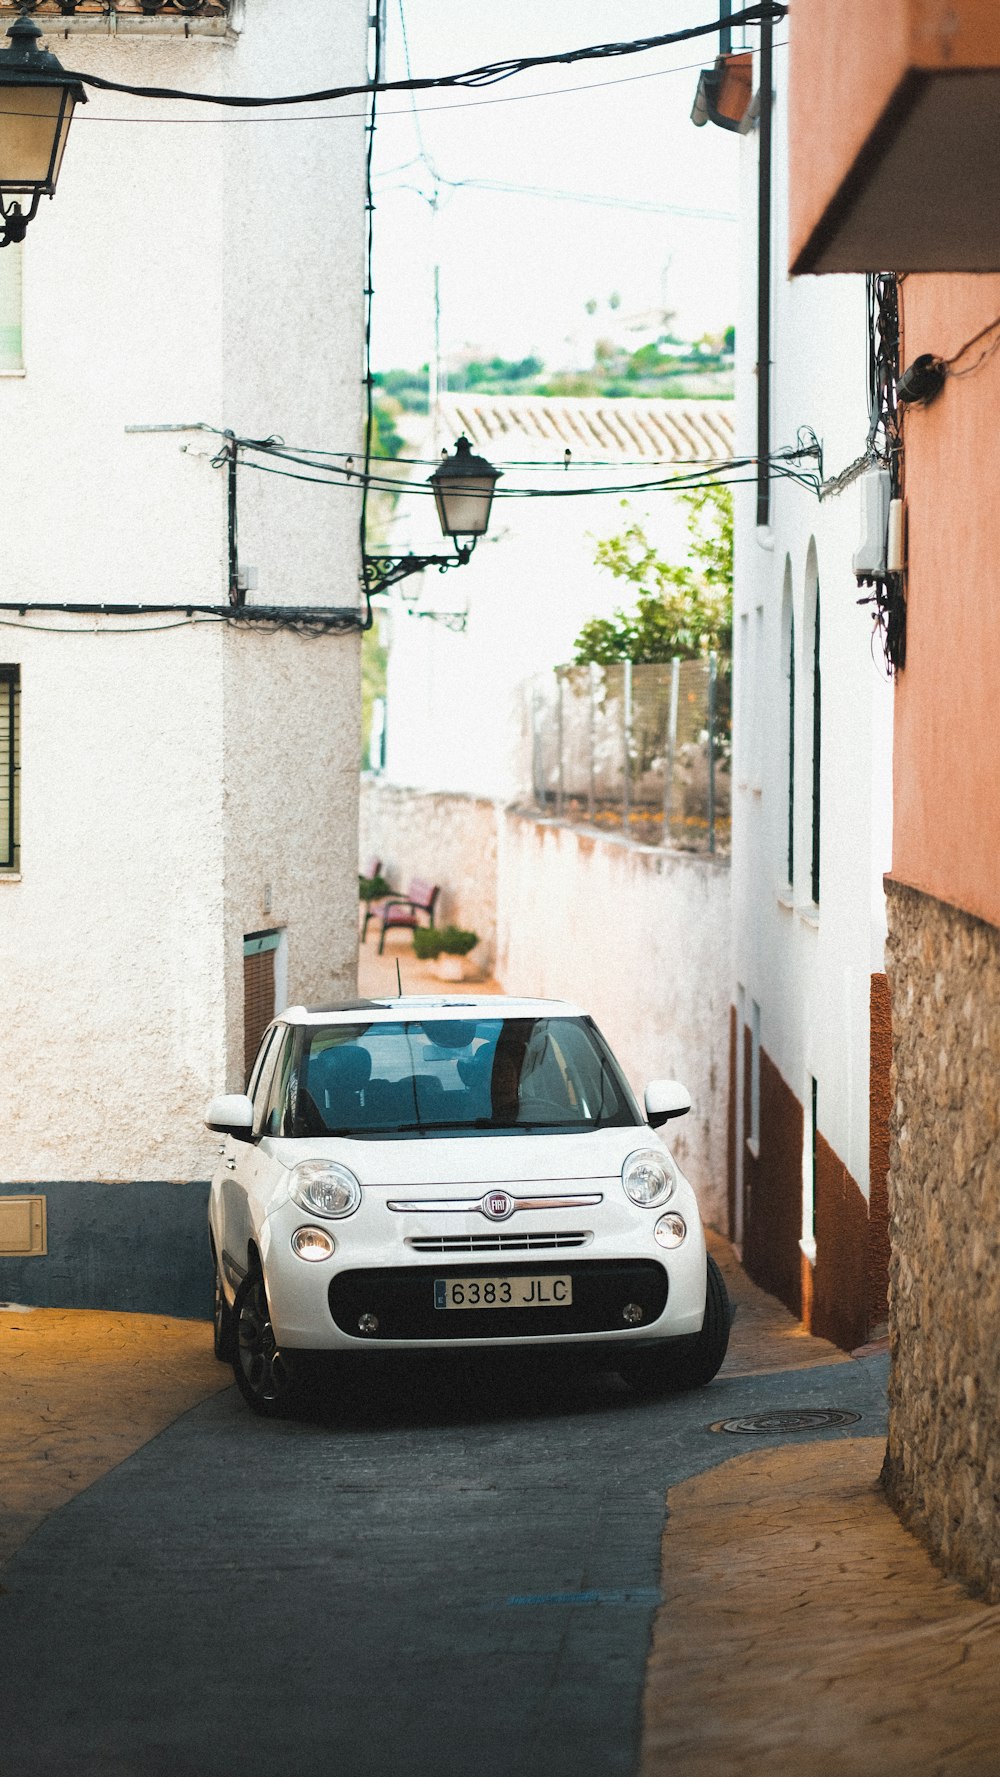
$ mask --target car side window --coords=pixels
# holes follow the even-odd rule
[[[252,1134],[255,1139],[263,1133],[279,1056],[283,1046],[290,1046],[286,1040],[291,1033],[276,1026],[272,1041],[264,1057],[251,1094],[254,1108]]]
[[[273,1136],[288,1132],[288,1120],[285,1114],[289,1103],[289,1087],[294,1057],[294,1034],[289,1030],[286,1034],[270,1078],[270,1085],[260,1134]]]

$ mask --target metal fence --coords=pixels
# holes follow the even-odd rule
[[[685,851],[726,855],[730,844],[731,659],[713,654],[704,659],[679,659],[654,665],[567,666],[533,679],[525,686],[521,730],[521,781],[533,807],[561,819],[621,830],[639,842]]]

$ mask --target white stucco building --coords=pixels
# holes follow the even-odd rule
[[[8,1105],[0,1166],[0,1297],[30,1302],[208,1313],[211,1288],[203,1205],[216,1146],[199,1121],[212,1092],[240,1088],[259,1028],[283,1001],[337,998],[355,987],[359,636],[356,627],[305,636],[284,618],[299,608],[358,607],[358,496],[237,467],[234,536],[224,434],[363,451],[364,106],[334,121],[232,110],[94,92],[74,121],[56,200],[43,206],[22,247],[0,253],[0,409],[8,474],[0,584],[0,688],[18,728],[5,782],[18,801],[17,847],[0,854],[0,948],[7,1009],[0,1046]],[[271,94],[367,80],[368,8],[363,0],[221,0],[198,7],[82,0],[72,15],[44,0],[33,11],[64,65],[126,82],[216,93]],[[248,613],[225,618],[236,550]],[[259,606],[278,608],[278,622],[254,621]],[[19,9],[0,4],[2,30]]]
[[[860,536],[858,486],[823,497],[780,477],[771,480],[769,524],[759,525],[754,485],[737,488],[734,645],[733,956],[730,1116],[730,1218],[748,1270],[820,1332],[847,1346],[860,1344],[885,1317],[889,1011],[884,969],[885,915],[882,874],[890,864],[892,687],[850,564]],[[823,444],[825,476],[832,477],[863,454],[869,429],[866,289],[863,277],[787,278],[787,95],[784,60],[776,57],[774,87],[771,449],[794,446],[800,427],[811,427]],[[743,138],[741,188],[743,304],[737,329],[737,404],[740,450],[756,450],[758,131]]]
[[[523,689],[532,676],[573,660],[574,640],[587,619],[633,603],[632,589],[595,564],[596,543],[625,529],[624,499],[663,556],[681,562],[687,553],[686,510],[674,495],[646,485],[732,455],[732,402],[718,401],[608,399],[594,397],[490,396],[472,393],[443,396],[433,434],[449,451],[460,434],[501,471],[488,533],[467,565],[438,576],[433,570],[400,583],[389,600],[385,778],[391,783],[510,799],[524,792]],[[392,549],[439,555],[451,548],[437,526],[433,502],[423,493],[402,496],[392,528]],[[429,427],[426,447],[407,453],[433,461]],[[607,489],[600,494],[563,497],[588,486]],[[464,629],[449,628],[442,614],[464,621]],[[430,470],[422,468],[413,477],[423,484]]]

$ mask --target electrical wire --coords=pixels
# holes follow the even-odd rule
[[[383,108],[380,114],[382,122],[396,118],[410,118],[417,111],[422,116],[500,105],[530,102],[544,98],[563,97],[702,69],[702,60],[614,79],[546,89],[535,92],[506,94],[499,97],[457,102],[438,106],[410,106],[403,108]],[[311,122],[335,123],[366,118],[369,113],[356,111],[312,114],[307,116],[273,117],[202,118],[102,116],[88,111],[76,115],[80,125],[139,124],[154,127],[185,127],[301,124]],[[787,38],[774,43],[775,50],[789,46]],[[410,160],[405,167],[417,164]]]
[[[739,216],[734,212],[655,202],[650,200],[622,198],[608,195],[523,185],[488,179],[468,179],[452,180],[434,172],[437,183],[448,187],[450,191],[469,190],[506,195],[524,196],[559,202],[571,202],[649,214],[673,215],[692,219],[736,223]],[[416,184],[398,183],[381,189],[380,196],[394,191],[411,190],[422,196],[424,191]]]
[[[787,16],[788,6],[780,0],[758,0],[727,20],[720,18],[664,34],[629,41],[606,43],[540,56],[513,58],[485,64],[450,75],[418,77],[392,81],[379,81],[377,64],[375,81],[283,95],[255,96],[207,93],[175,88],[148,86],[116,81],[88,72],[67,70],[68,77],[101,91],[118,92],[142,98],[179,100],[242,109],[257,109],[333,101],[351,97],[374,97],[383,93],[414,93],[427,90],[478,89],[491,86],[534,69],[630,56],[715,34],[725,25],[738,26],[779,20]],[[380,41],[381,19],[376,6],[374,28],[376,40]]]
[[[382,8],[377,0],[372,17],[375,81],[371,95],[365,156],[365,210],[364,373],[365,426],[364,439],[364,474],[362,483],[358,533],[361,568],[359,578],[366,614],[359,627],[364,632],[370,630],[375,621],[365,564],[368,553],[367,520],[372,446],[375,420],[372,348],[374,287],[374,215],[373,164],[375,139],[378,77],[381,70],[382,39],[381,34]]]
[[[1000,316],[998,316],[969,340],[950,357],[938,361],[949,377],[958,379],[971,375],[993,356],[1000,347]],[[991,334],[995,335],[992,341],[971,364],[960,370],[952,368],[969,350]]]

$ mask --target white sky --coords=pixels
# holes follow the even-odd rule
[[[497,181],[630,202],[732,212],[736,203],[737,138],[712,126],[696,129],[689,120],[699,68],[713,62],[719,40],[713,36],[642,55],[542,70],[479,92],[416,94],[420,134],[410,101],[399,95],[381,99],[375,156],[376,186],[373,361],[377,369],[426,363],[432,350],[433,265],[440,264],[443,353],[468,344],[512,358],[535,352],[550,366],[588,361],[595,333],[610,332],[607,297],[619,293],[622,315],[664,305],[677,310],[676,330],[683,336],[720,331],[736,319],[736,226],[732,223],[549,198],[443,187],[441,209],[431,210],[432,173],[418,162],[420,144],[442,178]],[[658,34],[718,16],[714,0],[387,0],[387,78],[405,77],[401,4],[414,76],[458,71],[489,61]],[[594,297],[605,313],[591,322],[583,308]]]

